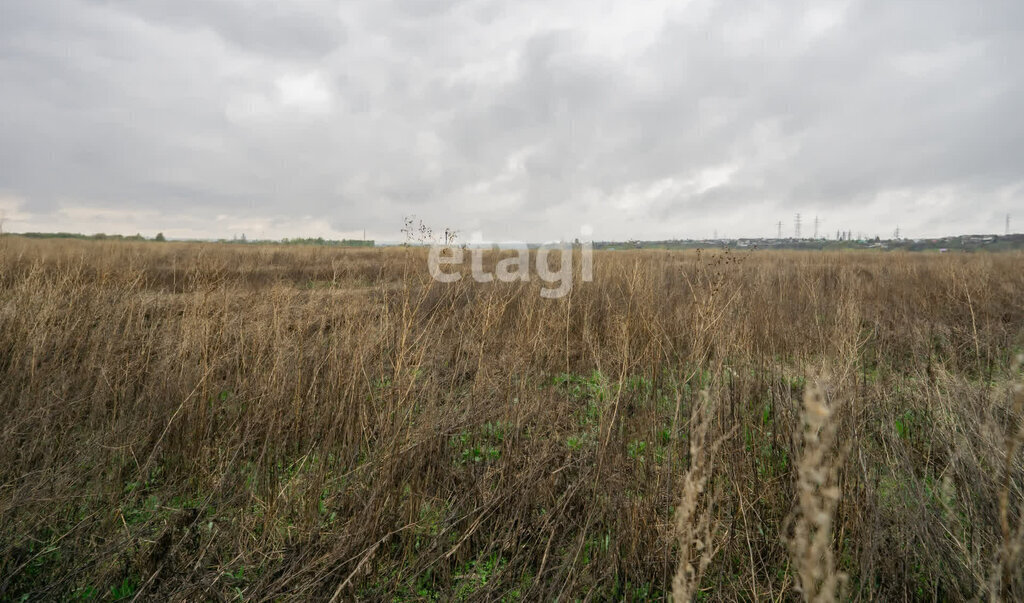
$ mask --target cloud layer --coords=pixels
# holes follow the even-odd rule
[[[888,236],[898,224],[908,237],[960,232],[1002,232],[1004,215],[1024,206],[1024,120],[1020,116],[1024,72],[1012,65],[1024,52],[1024,3],[1008,0],[972,4],[955,0],[922,1],[688,2],[431,0],[325,1],[54,0],[50,2],[5,2],[0,7],[0,205],[8,230],[77,230],[206,237],[355,236],[396,239],[405,214],[493,239],[572,239],[586,223],[598,239],[774,235],[779,220],[790,234],[795,213],[802,212],[807,236],[817,215],[822,234],[843,230]]]

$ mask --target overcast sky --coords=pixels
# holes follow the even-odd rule
[[[404,216],[414,214],[437,229],[452,227],[487,240],[573,239],[588,225],[597,239],[775,235],[779,220],[787,237],[799,211],[808,237],[818,216],[822,235],[841,229],[888,237],[898,225],[909,238],[964,232],[1003,233],[1006,213],[1015,214],[1011,230],[1024,231],[1024,1],[1014,0],[691,2],[576,0],[378,0],[335,2],[324,0],[3,0],[0,4],[0,207],[6,231],[57,230],[193,237],[362,237],[397,240]]]

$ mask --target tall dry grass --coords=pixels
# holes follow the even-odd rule
[[[594,257],[595,279],[559,301],[540,298],[539,283],[432,283],[422,250],[34,241],[4,236],[0,259],[0,592],[4,598],[349,599],[423,600],[667,599],[682,554],[676,511],[689,473],[699,391],[709,392],[706,441],[721,443],[705,460],[712,506],[696,502],[694,518],[710,507],[716,550],[693,589],[706,599],[792,599],[808,593],[807,568],[824,562],[824,577],[846,574],[845,596],[858,599],[1020,599],[1024,594],[1019,548],[1024,461],[1007,439],[1023,422],[1011,391],[1010,359],[1024,342],[1024,256],[837,253],[607,252]],[[808,476],[809,441],[800,407],[813,373],[828,374],[827,394],[844,404],[827,418],[835,445],[822,449],[830,522],[808,527],[812,548],[794,550]]]

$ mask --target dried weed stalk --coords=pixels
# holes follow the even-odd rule
[[[813,378],[808,380],[803,400],[803,447],[798,460],[798,482],[797,486],[798,504],[793,537],[790,543],[792,561],[797,571],[798,587],[806,601],[821,602],[835,601],[838,589],[846,577],[836,570],[832,544],[833,522],[840,494],[837,483],[838,455],[834,450],[836,423],[833,411],[827,403],[824,390],[819,380]]]
[[[1024,393],[1024,381],[1019,374],[1024,365],[1024,354],[1018,354],[1015,359],[1011,369],[1015,378],[1012,384],[1013,406],[1013,419],[1016,423],[1016,429],[1011,428],[1006,438],[1006,450],[1003,483],[999,496],[999,516],[1002,539],[993,582],[999,586],[992,589],[994,600],[1008,601],[1014,598],[1013,588],[1014,576],[1021,566],[1024,549],[1024,526],[1019,520],[1016,526],[1011,525],[1011,516],[1012,510],[1010,501],[1015,461],[1024,439]]]
[[[680,554],[677,569],[673,579],[673,601],[680,602],[693,600],[703,575],[720,546],[717,536],[722,525],[714,518],[714,510],[718,497],[714,491],[705,496],[707,482],[714,468],[713,459],[728,433],[709,443],[709,434],[714,416],[714,406],[706,390],[701,392],[698,405],[694,409],[691,420],[690,441],[690,466],[683,483],[681,501],[676,511],[677,536],[680,547]]]

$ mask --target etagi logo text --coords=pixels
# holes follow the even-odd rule
[[[501,282],[530,281],[530,249],[523,243],[480,244],[475,242],[472,246],[463,247],[431,245],[428,255],[428,267],[432,278],[440,283],[458,282],[463,276],[461,272],[445,272],[441,266],[457,266],[463,263],[467,251],[470,257],[471,278],[478,283],[492,282],[496,279]],[[574,245],[563,243],[545,243],[534,250],[535,261],[534,268],[541,281],[550,286],[541,288],[540,295],[545,298],[554,299],[562,298],[571,291],[573,284],[573,272]],[[593,257],[592,244],[588,242],[574,246],[580,250],[580,277],[582,282],[591,282],[593,278]],[[496,263],[494,273],[483,270],[483,252],[496,249],[500,250],[513,250],[517,252],[515,256],[502,259]],[[549,256],[552,251],[559,251],[559,268],[552,271],[549,262]]]

